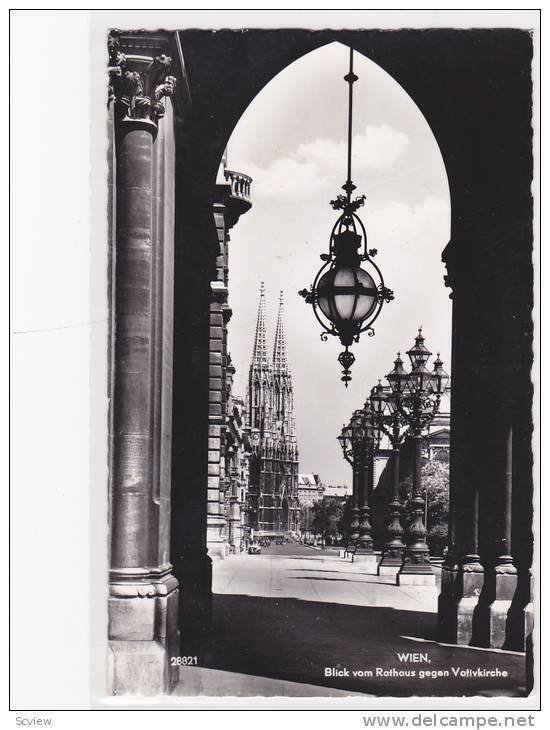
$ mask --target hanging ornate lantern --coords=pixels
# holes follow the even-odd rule
[[[367,248],[367,237],[365,227],[355,211],[365,203],[365,196],[361,195],[352,200],[351,195],[356,188],[351,179],[353,84],[358,78],[353,72],[353,49],[350,48],[350,72],[344,77],[349,86],[348,143],[348,173],[346,182],[342,187],[347,195],[339,195],[331,203],[333,209],[342,211],[331,232],[328,253],[321,254],[321,259],[325,262],[318,272],[311,289],[298,292],[313,308],[314,314],[323,328],[322,339],[326,340],[329,334],[338,336],[345,349],[337,358],[343,368],[342,379],[347,387],[351,379],[350,368],[356,359],[349,349],[353,342],[357,342],[361,333],[367,332],[369,336],[375,335],[372,325],[378,316],[384,303],[394,299],[393,292],[385,286],[381,271],[373,260],[377,250]]]

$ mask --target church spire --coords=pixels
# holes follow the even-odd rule
[[[254,346],[251,366],[254,368],[267,368],[269,365],[267,347],[266,324],[265,301],[265,290],[264,283],[261,282],[259,303]]]
[[[273,365],[275,373],[287,374],[289,372],[288,365],[286,345],[286,340],[284,326],[284,303],[283,292],[281,291],[280,293],[278,314],[275,337],[273,355]]]

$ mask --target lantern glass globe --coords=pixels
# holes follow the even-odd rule
[[[372,276],[359,267],[333,267],[320,278],[318,286],[318,300],[319,306],[324,315],[333,323],[348,322],[360,323],[372,312],[376,305],[376,286]]]

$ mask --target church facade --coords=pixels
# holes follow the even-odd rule
[[[284,325],[284,303],[281,291],[274,345],[271,358],[268,352],[266,321],[265,288],[262,282],[252,359],[250,365],[247,398],[247,414],[251,432],[252,452],[250,459],[248,516],[252,537],[279,536],[297,533],[299,529],[298,472],[298,450],[295,431],[293,387],[288,361]]]

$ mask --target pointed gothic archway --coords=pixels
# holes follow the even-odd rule
[[[422,31],[250,31],[244,35],[227,30],[213,35],[203,31],[184,31],[179,34],[189,76],[195,80],[194,114],[188,125],[180,126],[176,260],[176,278],[184,284],[192,260],[206,271],[215,259],[216,247],[211,214],[213,184],[217,166],[235,124],[257,93],[282,69],[310,51],[335,40],[348,43],[386,70],[417,104],[435,136],[447,170],[451,200],[451,237],[442,254],[448,269],[446,283],[453,291],[453,395],[451,453],[451,487],[454,513],[461,515],[451,526],[455,545],[448,563],[448,588],[444,591],[440,613],[442,629],[452,641],[465,641],[459,630],[461,597],[456,591],[456,576],[469,568],[478,549],[487,568],[485,605],[479,611],[488,616],[495,591],[496,544],[501,544],[499,519],[490,503],[505,488],[506,435],[495,421],[513,423],[514,473],[523,475],[514,482],[514,559],[519,569],[518,589],[512,592],[519,617],[529,599],[528,578],[532,552],[531,523],[530,433],[531,293],[531,152],[529,67],[532,51],[529,35],[520,31],[431,31],[428,43]],[[196,290],[191,315],[184,299],[185,286],[176,287],[175,314],[183,332],[175,344],[175,445],[174,484],[192,482],[197,502],[204,505],[205,453],[187,424],[185,390],[207,393],[202,371],[189,367],[184,321],[196,324],[208,298],[206,280],[199,292],[196,277],[190,286]],[[200,68],[204,53],[214,62],[218,73]],[[185,514],[185,504],[176,493],[173,503],[178,513]],[[527,286],[514,287],[514,269]],[[192,454],[184,441],[190,437],[197,445]],[[202,444],[208,436],[202,423]],[[484,632],[479,642],[491,641]],[[182,552],[176,541],[174,553]],[[477,464],[474,475],[469,465]]]
[[[309,310],[296,294],[319,267],[318,258],[336,216],[327,201],[341,189],[345,164],[343,138],[347,121],[347,87],[343,80],[350,57],[346,45],[334,42],[310,52],[284,69],[259,92],[241,116],[228,142],[227,157],[231,165],[253,176],[253,207],[239,225],[230,246],[230,297],[233,313],[228,329],[229,346],[237,371],[232,384],[253,403],[251,388],[262,388],[267,436],[253,409],[248,418],[261,450],[279,438],[279,400],[288,401],[284,438],[295,435],[294,400],[297,404],[298,441],[306,471],[321,473],[328,484],[344,484],[349,477],[334,435],[352,410],[365,399],[369,383],[375,383],[402,344],[403,332],[414,332],[421,321],[446,360],[450,357],[450,302],[443,283],[440,255],[449,238],[449,204],[446,174],[437,143],[417,106],[391,77],[360,54],[356,54],[355,71],[359,77],[354,102],[354,181],[367,198],[364,214],[370,248],[378,249],[378,260],[399,296],[380,320],[380,335],[372,341],[365,337],[359,347],[357,374],[349,392],[340,393],[334,343],[322,344]],[[261,482],[276,499],[278,477],[272,471],[286,468],[282,445],[265,459]],[[281,286],[285,288],[292,366],[290,376],[280,314],[275,327],[275,294]],[[273,359],[266,331],[267,315],[272,315],[269,330],[275,332]],[[257,322],[254,298],[256,282],[263,280]],[[275,370],[269,384],[260,385],[268,366]],[[259,520],[266,529],[274,530],[281,520],[266,520]],[[254,327],[256,334],[250,374],[249,369]],[[252,479],[253,500],[259,487]],[[417,290],[430,294],[414,299]],[[276,512],[281,506],[274,504],[267,508]],[[270,352],[264,352],[267,338]],[[266,314],[266,288],[269,306]]]

